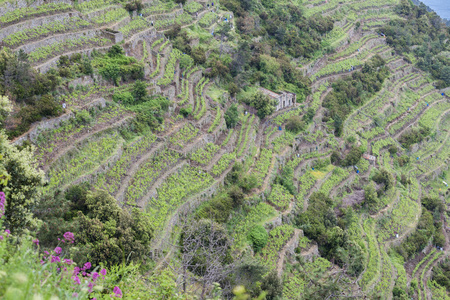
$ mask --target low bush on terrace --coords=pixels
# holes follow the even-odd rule
[[[430,130],[426,128],[421,127],[419,128],[414,128],[400,136],[399,141],[402,145],[403,147],[408,148],[413,144],[421,142],[424,138],[430,134]]]
[[[117,85],[123,80],[124,81],[142,79],[144,75],[144,66],[134,58],[132,57],[125,56],[125,53],[122,47],[118,45],[114,45],[108,52],[108,53],[104,55],[97,53],[93,61],[93,65],[106,80],[110,80]]]
[[[253,246],[254,251],[257,252],[261,251],[261,249],[265,247],[268,241],[268,234],[266,230],[263,226],[259,225],[257,225],[250,231],[249,235],[249,239],[251,242]]]

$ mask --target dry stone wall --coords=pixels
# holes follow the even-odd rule
[[[39,41],[27,44],[17,48],[17,51],[21,49],[27,53],[30,53],[38,48],[48,46],[52,44],[57,43],[78,39],[82,37],[86,37],[91,38],[97,36],[99,36],[101,32],[99,30],[95,30],[89,29],[91,30],[87,30],[74,33],[68,33],[55,35]]]
[[[80,17],[82,13],[76,12],[66,12],[58,14],[55,15],[45,16],[38,18],[32,19],[22,22],[11,25],[4,28],[0,28],[0,40],[2,40],[8,36],[14,33],[30,28],[41,26],[49,23],[58,21],[61,22],[71,17]]]
[[[0,5],[0,15],[3,15],[8,12],[16,10],[22,8],[31,7],[35,7],[40,6],[44,4],[55,3],[63,3],[72,4],[72,0],[38,0],[34,1],[20,0],[9,0]]]

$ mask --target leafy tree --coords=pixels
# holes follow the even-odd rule
[[[26,227],[36,225],[35,221],[32,216],[31,208],[35,206],[40,196],[40,189],[44,183],[44,175],[43,171],[39,171],[35,168],[36,162],[33,149],[25,148],[19,151],[15,146],[11,145],[4,132],[0,132],[0,152],[2,169],[12,178],[7,183],[3,190],[8,198],[5,213],[5,226],[13,232],[20,232]]]
[[[226,111],[224,116],[227,127],[228,128],[232,128],[236,126],[236,125],[239,120],[239,114],[238,109],[236,104],[232,104]]]
[[[197,47],[192,50],[191,55],[194,60],[195,63],[200,64],[204,64],[206,61],[206,55],[205,50],[201,47]]]
[[[249,101],[247,101],[249,105],[250,105],[258,110],[257,115],[262,119],[271,114],[274,112],[277,104],[276,100],[266,95],[261,92],[257,92]]]
[[[147,84],[144,82],[140,80],[138,80],[134,83],[133,88],[133,96],[135,100],[135,103],[139,103],[143,101],[147,96],[148,95],[147,88]]]
[[[119,57],[125,54],[124,48],[119,45],[116,44],[112,46],[110,50],[109,48],[108,55],[110,57]]]
[[[265,293],[266,291],[266,299],[268,300],[272,300],[277,299],[282,295],[283,287],[279,277],[277,275],[275,271],[273,271],[267,275],[263,280],[261,284],[261,288]]]
[[[88,209],[87,216],[79,211],[76,221],[79,227],[78,231],[79,252],[75,258],[78,261],[82,261],[86,257],[90,257],[93,264],[98,264],[105,261],[108,265],[115,265],[123,262],[140,261],[145,253],[152,236],[152,232],[149,217],[136,208],[129,211],[122,209],[117,205],[117,201],[105,191],[98,191],[94,192],[88,191],[86,197],[86,204]]]
[[[100,69],[99,68],[99,73],[106,79],[112,80],[116,85],[119,85],[120,71],[120,67],[116,64],[108,64]]]
[[[0,94],[0,125],[3,125],[4,122],[8,116],[12,111],[12,107],[11,102],[10,102],[8,97],[6,96],[1,96]]]
[[[397,153],[398,149],[396,146],[392,146],[389,148],[389,152],[392,156],[393,155]]]
[[[349,166],[356,165],[359,161],[361,158],[363,153],[361,149],[357,147],[352,147],[352,149],[350,151],[342,161],[342,165],[345,166]]]
[[[429,135],[430,131],[428,128],[425,128],[421,127],[419,128],[414,128],[405,133],[400,136],[399,141],[402,145],[403,147],[408,148],[413,144],[421,142],[425,137]]]
[[[364,204],[368,207],[369,211],[374,211],[378,208],[379,202],[378,196],[376,190],[376,189],[373,183],[371,183],[366,186],[364,190]]]
[[[330,158],[330,162],[334,165],[339,165],[341,161],[341,157],[339,153],[335,150],[334,150],[331,155]]]
[[[184,69],[188,69],[190,67],[194,64],[194,60],[189,55],[185,54],[181,56],[180,61],[180,68]]]
[[[261,262],[256,258],[249,256],[240,261],[235,269],[235,278],[233,283],[245,286],[248,291],[252,297],[256,297],[261,294],[261,282],[265,274],[267,274],[267,267],[261,264]]]
[[[392,187],[393,187],[394,183],[394,178],[390,172],[383,168],[372,178],[376,183],[380,184],[384,184],[384,190],[386,191]]]
[[[444,211],[444,202],[437,197],[434,197],[428,196],[421,199],[422,206],[423,205],[428,211],[434,211],[436,210],[440,212],[440,213]]]
[[[287,121],[286,126],[286,130],[290,131],[294,133],[297,133],[303,130],[305,126],[300,116],[291,116]]]
[[[295,186],[293,181],[294,175],[294,171],[292,167],[286,165],[281,171],[281,173],[276,177],[274,182],[283,185],[292,195],[296,195],[297,194],[297,190]]]

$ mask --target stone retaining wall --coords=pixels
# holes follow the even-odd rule
[[[8,12],[27,7],[35,7],[40,6],[44,4],[55,3],[63,3],[72,4],[72,0],[37,0],[33,1],[21,0],[10,0],[0,5],[0,15],[4,15]]]
[[[49,23],[58,21],[61,22],[71,17],[80,17],[82,13],[76,12],[66,12],[64,13],[56,14],[28,20],[23,22],[11,25],[4,28],[0,29],[0,40],[2,40],[6,37],[14,33],[27,29],[44,25]]]
[[[39,41],[23,45],[16,50],[21,49],[27,53],[34,51],[38,48],[51,45],[52,44],[78,39],[82,37],[86,37],[90,38],[101,35],[101,31],[93,29],[90,29],[79,32],[73,33],[67,33],[54,35]]]
[[[29,141],[35,142],[40,133],[44,131],[58,128],[61,124],[63,122],[67,121],[75,116],[70,110],[69,112],[58,117],[50,119],[46,119],[42,121],[33,124],[30,130],[24,134],[17,138],[11,142],[15,145],[21,145],[27,140],[31,140]],[[92,106],[105,107],[106,103],[105,98],[100,98],[95,101],[91,102],[90,104],[85,107],[85,109],[92,107]]]

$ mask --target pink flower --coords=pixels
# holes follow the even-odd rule
[[[45,254],[48,255],[49,255],[49,252],[48,251],[44,251]]]
[[[115,286],[113,290],[113,293],[116,295],[114,295],[115,297],[122,298],[122,292],[118,286]]]
[[[63,235],[66,240],[72,243],[74,243],[74,234],[71,232],[65,232],[67,233],[63,233],[65,234]]]
[[[106,269],[102,269],[100,272],[100,274],[104,275],[105,276],[107,272]]]
[[[84,265],[83,270],[86,270],[91,268],[91,263],[90,262],[86,262]]]
[[[74,270],[74,275],[76,275],[80,272],[80,268],[79,267],[75,267]]]
[[[9,229],[6,229],[4,232],[6,233],[6,237],[8,237],[11,233]]]
[[[72,297],[76,298],[77,296],[78,298],[78,293],[74,292],[72,295]]]
[[[0,235],[0,240],[3,240],[4,239],[2,235]]]
[[[51,263],[60,262],[60,260],[59,256],[52,256],[51,261]]]
[[[89,289],[89,292],[92,292],[92,289],[94,285],[91,281],[88,285]]]
[[[66,265],[70,265],[74,262],[70,259],[64,259],[64,263],[68,264]]]
[[[73,278],[71,279],[73,279],[75,283],[79,285],[81,282],[79,277],[75,275],[71,277]]]
[[[96,272],[94,272],[93,271],[92,276],[93,281],[97,281],[96,280],[99,276],[100,275]]]
[[[62,248],[60,247],[56,247],[54,250],[54,251],[57,255],[61,254],[62,250]]]
[[[42,266],[45,262],[43,260],[40,261],[40,262]]]
[[[39,241],[40,240],[36,239],[32,241],[34,242],[33,243],[37,246],[39,245]]]

